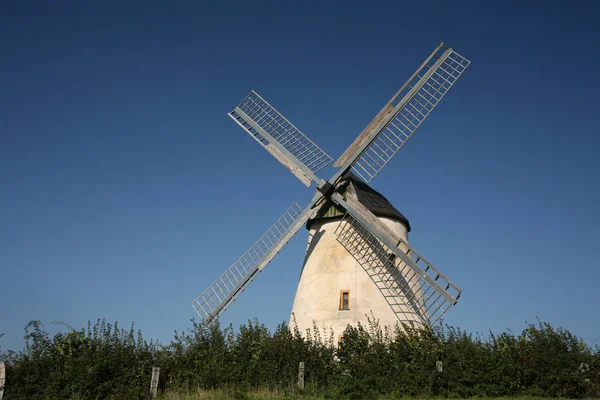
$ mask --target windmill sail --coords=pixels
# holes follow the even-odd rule
[[[255,92],[251,92],[229,115],[235,121],[251,136],[296,175],[306,186],[310,186],[310,179],[319,183],[323,182],[314,174],[331,163],[333,159],[328,155],[274,108]]]
[[[335,233],[339,242],[344,246],[374,281],[401,322],[417,322],[433,324],[443,315],[448,308],[456,303],[462,291],[403,240],[397,237],[364,206],[351,198],[343,199],[337,193],[333,199],[342,205],[347,211]]]
[[[461,290],[424,259],[357,200],[343,197],[342,178],[350,169],[365,182],[369,183],[411,137],[469,65],[470,61],[442,43],[385,106],[334,164],[339,170],[326,182],[315,174],[334,160],[253,90],[228,115],[308,187],[314,181],[318,189],[310,204],[302,210],[295,202],[283,215],[253,246],[191,303],[202,319],[209,321],[220,316],[302,226],[325,204],[335,203],[347,210],[335,233],[338,240],[363,267],[379,288],[400,321],[424,324],[433,323],[459,298]]]
[[[314,211],[311,207],[313,203],[303,210],[297,203],[293,203],[267,232],[214,282],[191,303],[193,307],[201,318],[209,321],[218,316],[227,308],[256,276],[294,235],[310,217]]]
[[[342,171],[351,166],[354,173],[361,177],[368,184],[383,168],[416,131],[448,91],[456,82],[471,62],[451,49],[446,47],[442,43],[384,107],[358,137],[355,141],[336,162],[334,166],[342,166]]]

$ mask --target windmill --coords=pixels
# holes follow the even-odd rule
[[[338,334],[349,323],[360,319],[359,311],[372,309],[385,326],[400,322],[420,326],[435,323],[459,298],[462,291],[408,244],[407,234],[410,229],[408,221],[381,195],[368,185],[415,132],[469,65],[470,61],[441,43],[367,126],[334,164],[338,168],[329,180],[324,180],[316,174],[334,160],[253,90],[229,115],[247,133],[278,160],[308,187],[314,182],[316,186],[315,195],[305,208],[294,202],[259,240],[191,303],[201,318],[210,321],[222,314],[237,298],[305,223],[310,232],[308,249],[293,307],[300,328],[311,327],[313,320],[332,325]],[[353,278],[359,294],[343,289],[348,277]],[[339,303],[331,299],[339,291]],[[312,279],[317,275],[325,279]]]

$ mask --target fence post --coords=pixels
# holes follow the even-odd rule
[[[441,361],[436,361],[436,367],[438,372],[442,372],[443,368],[443,362]]]
[[[305,367],[304,362],[300,362],[299,364],[298,383],[298,388],[303,389],[304,389],[304,381]]]
[[[153,367],[152,370],[152,375],[150,389],[150,393],[153,398],[156,397],[159,380],[160,367]]]
[[[4,363],[0,363],[0,400],[4,399],[3,398],[5,383],[5,365]]]

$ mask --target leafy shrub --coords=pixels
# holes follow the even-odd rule
[[[268,389],[294,396],[305,395],[334,398],[377,398],[382,396],[491,397],[524,395],[577,398],[600,395],[600,349],[591,347],[565,329],[555,328],[544,322],[528,325],[519,336],[509,332],[481,337],[451,326],[417,329],[404,326],[393,331],[381,327],[372,314],[366,325],[348,326],[339,349],[332,332],[316,327],[304,334],[282,322],[272,333],[256,320],[240,326],[236,332],[231,325],[222,329],[217,322],[210,324],[192,322],[192,328],[175,334],[172,342],[163,346],[153,341],[147,341],[133,327],[122,329],[103,320],[78,331],[67,326],[68,330],[50,337],[39,321],[32,321],[25,326],[25,346],[21,351],[0,353],[7,366],[6,397],[10,399],[62,399],[67,398],[104,399],[145,399],[149,397],[149,382],[153,365],[161,367],[160,389],[190,393],[199,389],[222,390],[237,398],[246,398],[249,391]],[[305,362],[305,389],[301,394],[296,388],[299,361]],[[438,361],[442,361],[442,371],[435,368]]]

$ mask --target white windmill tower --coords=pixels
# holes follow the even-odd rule
[[[300,330],[312,327],[314,323],[331,327],[339,335],[346,326],[365,319],[365,314],[372,312],[382,325],[394,325],[399,322],[415,325],[433,324],[448,308],[456,303],[461,291],[432,265],[418,254],[408,243],[407,235],[410,229],[409,221],[381,195],[368,185],[413,134],[469,65],[469,61],[441,43],[376,116],[334,164],[338,169],[327,182],[315,174],[334,160],[330,157],[261,97],[253,91],[228,115],[306,185],[316,184],[316,194],[304,209],[294,202],[266,233],[213,283],[191,303],[200,317],[210,321],[223,313],[305,223],[310,232],[307,253],[292,311]]]
[[[373,315],[384,326],[394,327],[398,322],[414,326],[423,326],[425,311],[413,308],[398,294],[413,290],[419,290],[415,272],[402,263],[397,262],[393,252],[389,252],[375,243],[367,243],[368,239],[355,229],[347,229],[342,219],[346,212],[330,200],[308,222],[309,237],[307,251],[289,323],[295,323],[302,332],[315,326],[329,328],[339,337],[348,324],[355,325],[359,321],[364,323],[367,315]],[[410,222],[382,195],[351,173],[347,173],[342,179],[339,192],[344,196],[360,203],[370,211],[388,228],[407,244]],[[367,245],[369,250],[363,250],[361,256],[367,256],[366,251],[376,258],[373,266],[365,262],[359,263],[355,249]],[[383,276],[394,286],[392,291],[382,280]],[[386,273],[381,267],[391,269]]]

